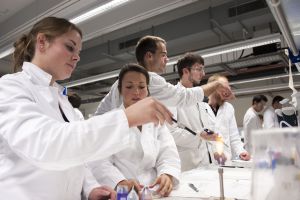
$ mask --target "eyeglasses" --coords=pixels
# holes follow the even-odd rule
[[[204,72],[204,67],[194,67],[196,68],[191,68],[189,69],[194,70],[200,72]]]

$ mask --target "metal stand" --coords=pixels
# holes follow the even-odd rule
[[[219,177],[220,187],[220,200],[225,200],[224,191],[223,176],[223,168],[218,168]]]

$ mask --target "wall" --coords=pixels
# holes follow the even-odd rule
[[[252,97],[255,95],[250,95],[252,96],[245,96],[239,97],[231,103],[232,103],[235,109],[235,114],[237,122],[238,127],[242,127],[243,125],[243,119],[244,115],[249,107],[252,105]],[[269,105],[269,107],[272,103],[272,100],[274,96],[279,95],[284,97],[285,98],[290,98],[290,96],[292,93],[292,91],[291,90],[286,90],[286,91],[267,93],[263,93],[268,99],[267,105]]]

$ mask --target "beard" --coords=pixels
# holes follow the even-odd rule
[[[193,85],[193,87],[200,86],[200,84],[201,80],[197,80],[199,81],[193,79],[191,76],[191,74],[188,79],[189,79],[189,80]]]
[[[224,99],[223,101],[221,97],[218,93],[215,97],[218,105],[220,106],[224,104],[225,100]]]

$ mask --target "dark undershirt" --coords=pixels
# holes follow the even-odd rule
[[[218,112],[220,106],[218,105],[217,105],[215,110],[214,107],[211,105],[210,104],[211,109],[215,115],[216,116],[217,116],[217,112]]]

